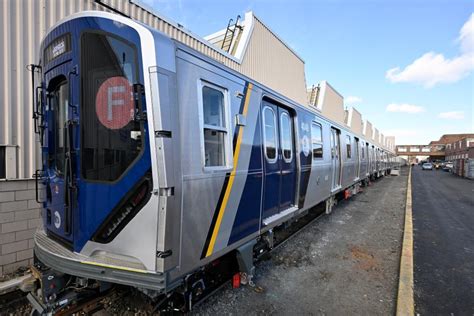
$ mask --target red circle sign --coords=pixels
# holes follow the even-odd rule
[[[121,76],[111,77],[102,83],[96,95],[96,113],[99,120],[102,124],[109,129],[120,129],[129,123],[134,118],[134,104],[132,86],[126,78]]]

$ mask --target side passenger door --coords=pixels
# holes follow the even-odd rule
[[[293,206],[295,202],[296,182],[296,164],[293,117],[289,111],[282,107],[270,102],[264,100],[262,103],[262,117],[264,137],[264,142],[263,146],[265,165],[264,195],[263,218],[267,218]]]

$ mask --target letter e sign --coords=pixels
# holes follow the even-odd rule
[[[134,104],[132,86],[126,78],[121,76],[111,77],[102,83],[96,95],[96,113],[98,118],[102,125],[109,129],[119,129],[127,125],[134,118]]]

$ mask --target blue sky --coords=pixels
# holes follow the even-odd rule
[[[205,36],[225,27],[228,20],[251,10],[298,53],[305,61],[307,86],[325,79],[344,96],[347,105],[353,106],[386,135],[395,135],[397,144],[421,144],[438,139],[443,133],[462,133],[474,131],[474,14],[474,1],[460,0],[403,0],[397,1],[367,0],[363,1],[321,0],[314,1],[304,0],[283,1],[279,0],[226,0],[141,0],[161,14],[179,23],[200,36]]]

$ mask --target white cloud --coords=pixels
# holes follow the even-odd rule
[[[362,98],[355,96],[349,96],[346,98],[344,98],[345,103],[348,104],[353,104],[360,103],[362,102]]]
[[[393,103],[388,105],[387,104],[386,111],[391,112],[395,112],[412,113],[418,113],[423,112],[426,110],[421,106],[420,106],[409,104],[404,103],[402,104]]]
[[[472,13],[469,19],[463,26],[461,30],[459,35],[458,40],[460,43],[461,52],[468,54],[473,54],[474,52],[474,13]]]
[[[460,46],[460,54],[453,58],[447,58],[442,54],[438,54],[434,52],[429,52],[418,58],[411,64],[402,69],[398,67],[390,69],[386,72],[386,76],[392,83],[403,82],[408,82],[421,84],[428,88],[430,88],[440,83],[450,83],[458,81],[467,76],[474,70],[474,14],[473,12],[460,31],[460,34],[457,40]]]
[[[410,82],[422,84],[429,89],[439,83],[449,83],[456,82],[465,77],[474,69],[474,56],[466,54],[452,59],[447,59],[441,54],[437,54],[430,52],[425,54],[401,71],[399,67],[394,68],[387,71],[386,76],[387,79],[394,83],[399,82]]]
[[[445,112],[439,113],[438,117],[443,119],[447,119],[460,120],[464,119],[464,112],[462,111],[452,111],[448,112]]]

